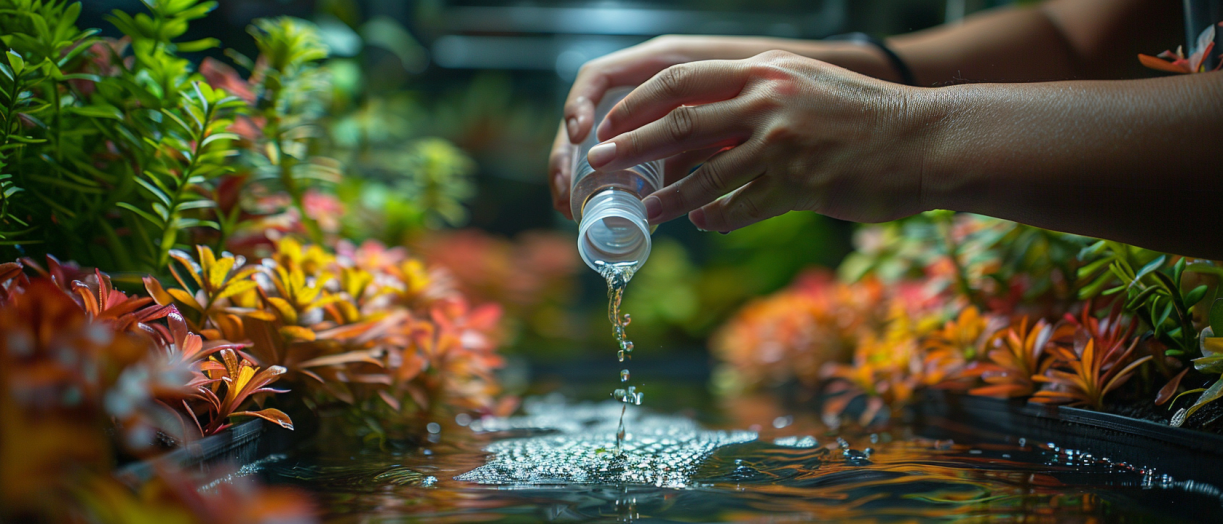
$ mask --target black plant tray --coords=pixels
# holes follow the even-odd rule
[[[187,443],[175,450],[148,460],[138,461],[123,465],[116,470],[115,477],[133,487],[140,486],[152,478],[159,467],[171,467],[184,471],[197,471],[207,473],[212,467],[223,466],[235,468],[258,461],[273,454],[290,451],[313,433],[316,427],[311,415],[298,415],[293,417],[296,429],[291,431],[261,419],[249,420],[235,425],[218,434]]]
[[[1096,456],[1129,463],[1136,466],[1154,468],[1179,480],[1191,480],[1210,483],[1223,489],[1223,435],[1170,426],[1123,416],[1080,409],[935,391],[927,391],[924,400],[915,405],[915,427],[922,435],[933,438],[979,437],[986,436],[1014,442],[1020,437],[1032,442],[1053,443],[1060,447],[1088,452]]]

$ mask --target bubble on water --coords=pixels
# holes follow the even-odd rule
[[[774,444],[778,446],[803,449],[818,447],[818,442],[814,437],[810,436],[799,437],[797,436],[790,436],[788,437],[779,437],[774,440]]]
[[[617,417],[624,406],[609,402],[600,404],[524,404],[527,416],[504,419],[490,417],[489,426],[496,428],[533,428],[557,430],[545,435],[499,441],[485,448],[492,456],[485,465],[458,476],[457,480],[494,485],[563,485],[567,484],[644,485],[668,488],[683,488],[689,486],[691,477],[714,451],[723,446],[756,440],[757,434],[745,431],[705,431],[689,418],[648,414],[633,409],[624,415],[634,431],[620,435],[625,439],[617,451],[615,444],[618,431]]]
[[[436,485],[438,479],[433,476],[427,476],[421,480],[420,486],[428,488],[433,487]]]

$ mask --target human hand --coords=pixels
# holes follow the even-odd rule
[[[771,49],[787,49],[859,72],[886,79],[894,73],[886,58],[872,48],[847,42],[809,41],[767,38],[711,36],[662,36],[632,47],[592,60],[582,67],[570,91],[549,160],[549,181],[555,208],[571,220],[569,199],[573,145],[584,141],[592,130],[595,108],[608,90],[618,87],[638,85],[671,66],[697,60],[720,59],[745,59]],[[691,152],[666,161],[664,178],[668,183],[689,174],[690,169],[712,155],[715,151]]]
[[[881,81],[815,60],[780,51],[770,51],[745,60],[697,62],[671,66],[639,87],[613,108],[596,133],[604,141],[590,151],[588,161],[597,170],[613,170],[672,156],[716,153],[690,175],[682,176],[644,200],[651,223],[660,223],[686,214],[699,229],[726,232],[793,210],[808,210],[842,219],[863,222],[886,221],[924,211],[922,168],[935,113],[926,109],[922,90]]]
[[[669,66],[693,60],[697,56],[714,52],[709,48],[714,46],[714,39],[698,37],[664,36],[607,55],[588,62],[581,68],[570,91],[564,110],[564,116],[554,142],[549,161],[549,181],[555,208],[572,220],[569,198],[571,181],[571,162],[575,145],[585,140],[593,126],[595,108],[607,91],[617,87],[638,85]]]

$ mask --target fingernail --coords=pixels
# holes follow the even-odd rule
[[[615,158],[616,150],[616,144],[613,142],[604,142],[593,147],[588,154],[588,162],[593,168],[598,169]]]
[[[689,218],[690,222],[694,224],[700,231],[705,231],[705,214],[703,210],[698,208],[689,213]]]
[[[654,221],[661,216],[662,208],[661,202],[659,198],[655,196],[649,196],[643,200],[644,205],[646,209],[647,217],[648,221]]]
[[[578,121],[576,117],[572,117],[567,120],[566,124],[569,136],[572,142],[578,131]]]

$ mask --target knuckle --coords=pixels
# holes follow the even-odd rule
[[[666,120],[666,128],[672,140],[676,142],[681,142],[685,141],[693,135],[695,131],[695,112],[694,108],[687,106],[680,106],[672,111],[668,116]]]
[[[656,47],[665,47],[676,43],[681,37],[674,34],[658,35],[644,43]]]
[[[737,211],[749,220],[759,220],[765,218],[763,215],[763,210],[754,197],[746,196],[737,200]]]
[[[756,55],[755,61],[759,63],[775,63],[785,61],[795,56],[793,53],[781,50],[769,50]]]
[[[642,141],[642,137],[640,132],[632,132],[627,135],[627,139],[623,143],[626,147],[627,151],[623,154],[618,154],[617,157],[631,156],[635,157],[643,151],[644,145]]]
[[[664,96],[672,98],[681,96],[687,81],[689,68],[685,64],[681,64],[665,68],[659,75],[658,80],[660,93]]]
[[[711,162],[702,167],[698,182],[702,193],[714,198],[721,195],[722,190],[725,186],[726,176],[724,169],[719,162]]]
[[[770,126],[765,132],[763,136],[765,143],[773,145],[789,143],[797,137],[797,132],[789,122],[781,121],[783,122],[777,122]]]

